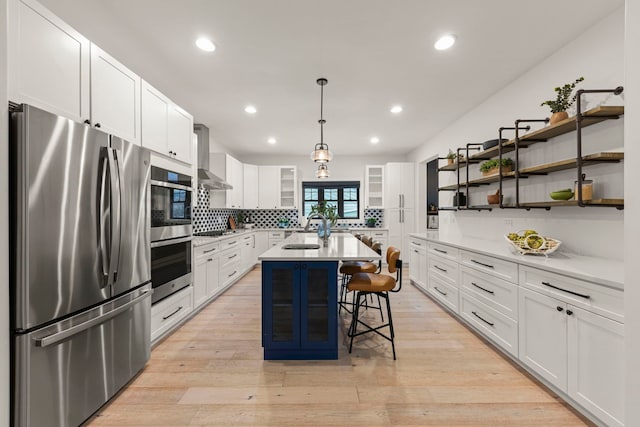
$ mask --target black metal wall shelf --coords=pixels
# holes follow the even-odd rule
[[[548,210],[552,207],[569,206],[592,207],[591,206],[624,208],[624,199],[608,199],[582,200],[582,167],[604,163],[620,163],[624,158],[624,152],[602,152],[582,156],[582,128],[607,120],[617,119],[624,114],[624,106],[600,106],[581,113],[582,95],[589,93],[612,93],[618,96],[623,90],[622,86],[612,89],[580,90],[576,91],[577,115],[522,136],[518,135],[521,130],[530,130],[529,126],[523,126],[524,123],[539,122],[548,122],[548,119],[516,119],[514,127],[500,127],[499,132],[498,145],[482,151],[477,147],[482,144],[469,144],[457,149],[458,160],[439,168],[439,172],[452,171],[457,173],[457,183],[440,187],[439,191],[465,192],[467,201],[465,206],[443,207],[439,210],[490,210],[498,207],[502,209],[535,209],[542,208]],[[576,200],[532,202],[521,203],[519,199],[520,179],[572,169],[577,169],[577,183]],[[519,169],[519,151],[532,145],[576,130],[576,157],[559,161],[537,165]],[[469,189],[498,182],[501,195],[503,180],[515,180],[516,199],[514,204],[485,205],[473,206],[469,205]],[[496,175],[485,176],[469,180],[468,165],[498,157],[501,164],[502,156],[510,152],[515,152],[514,171],[510,172],[499,171]],[[515,130],[515,138],[502,143],[502,135],[503,130]],[[460,170],[466,167],[466,180],[460,181]],[[479,151],[471,155],[470,150]]]

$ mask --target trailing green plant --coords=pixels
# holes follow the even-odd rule
[[[552,113],[567,111],[568,108],[571,107],[576,100],[576,94],[571,96],[573,91],[577,85],[584,80],[584,77],[580,77],[572,83],[568,83],[560,87],[553,88],[556,93],[556,100],[548,100],[541,103],[541,107],[546,105],[550,107]]]
[[[321,201],[317,204],[312,206],[311,209],[311,213],[317,213],[323,215],[331,224],[333,226],[336,224],[339,217],[336,205],[330,205],[325,202],[327,201]]]
[[[484,162],[480,165],[480,171],[482,172],[486,172],[490,170],[498,167],[500,163],[498,159],[492,159]],[[513,162],[511,158],[503,158],[501,163],[503,167],[509,166],[513,165]]]

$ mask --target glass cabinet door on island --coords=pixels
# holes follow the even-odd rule
[[[262,303],[262,322],[264,355],[264,359],[337,359],[337,261],[304,262],[284,261],[263,261]]]

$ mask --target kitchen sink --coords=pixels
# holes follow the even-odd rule
[[[319,249],[321,245],[317,244],[296,243],[289,243],[291,244],[287,244],[283,245],[282,249]]]

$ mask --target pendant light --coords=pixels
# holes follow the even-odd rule
[[[321,163],[318,168],[316,172],[316,178],[325,179],[325,178],[329,178],[329,171],[326,163]]]
[[[320,111],[321,115],[319,122],[321,126],[321,138],[320,143],[316,144],[314,150],[311,154],[311,158],[314,162],[319,163],[326,163],[332,160],[332,154],[329,150],[328,145],[323,142],[323,126],[326,122],[323,118],[323,90],[324,86],[328,83],[327,79],[323,78],[317,79],[317,83],[321,88],[321,107]],[[318,172],[321,170],[319,168]]]

